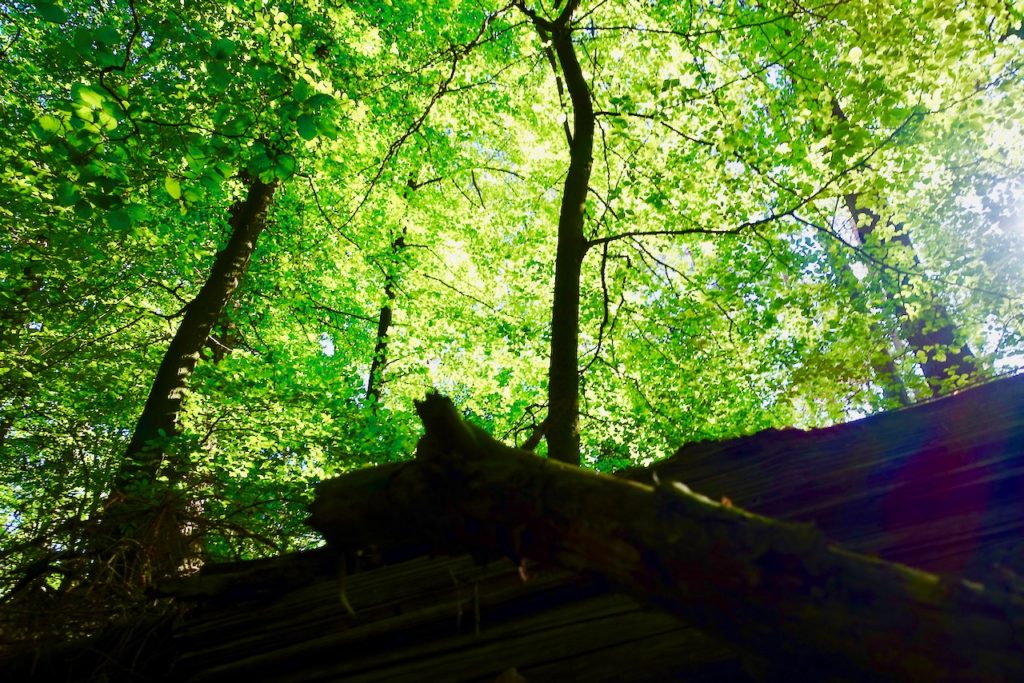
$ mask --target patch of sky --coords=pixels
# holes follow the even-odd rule
[[[331,357],[335,354],[335,346],[332,337],[326,332],[322,332],[318,341],[323,355]]]

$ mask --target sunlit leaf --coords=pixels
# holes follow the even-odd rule
[[[175,178],[171,176],[166,176],[164,179],[164,187],[167,193],[174,199],[181,199],[181,186],[179,181]]]

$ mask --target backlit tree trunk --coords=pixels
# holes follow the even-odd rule
[[[397,294],[399,264],[401,253],[406,247],[403,232],[391,242],[391,260],[382,267],[385,273],[384,288],[385,300],[379,312],[375,345],[367,385],[367,396],[371,404],[371,409],[377,411],[380,402],[384,368],[387,364],[388,339],[393,317],[393,307]]]
[[[520,6],[532,19],[542,38],[551,42],[573,106],[573,126],[570,138],[570,162],[564,186],[559,217],[551,327],[551,346],[548,385],[549,415],[546,430],[549,457],[562,462],[578,465],[580,461],[579,416],[579,379],[578,356],[580,305],[580,280],[582,265],[588,246],[583,230],[585,207],[592,167],[595,118],[589,88],[577,57],[571,36],[571,19],[578,2],[570,1],[553,23]]]
[[[887,292],[887,297],[892,301],[900,322],[901,336],[917,357],[917,362],[934,395],[943,392],[944,384],[953,377],[977,375],[979,368],[975,356],[964,340],[960,337],[947,307],[940,301],[934,300],[912,316],[902,301],[902,292],[908,285],[907,276],[900,276],[897,292]],[[865,245],[881,219],[880,215],[871,209],[859,206],[856,194],[848,194],[845,199],[847,207],[854,219],[858,235]],[[892,225],[894,235],[891,242],[910,251],[915,266],[920,266],[909,235],[903,225]]]
[[[181,562],[186,551],[181,522],[185,502],[172,486],[186,471],[188,462],[166,451],[166,440],[179,433],[179,416],[187,386],[210,334],[247,269],[259,237],[266,225],[267,212],[276,186],[254,179],[249,182],[246,196],[229,210],[231,234],[228,243],[217,255],[206,282],[190,303],[158,369],[145,405],[136,425],[105,509],[100,542],[106,544],[125,541],[119,573],[131,584],[145,581],[151,571],[173,571]],[[166,477],[166,485],[160,483],[157,477]]]
[[[975,356],[964,340],[960,337],[947,307],[940,301],[934,300],[912,316],[903,302],[903,292],[909,288],[907,275],[900,275],[895,291],[886,291],[886,297],[893,303],[902,338],[918,358],[917,362],[933,394],[940,394],[949,378],[976,375],[979,369]],[[869,238],[878,226],[882,216],[874,209],[865,205],[857,193],[846,193],[844,200],[852,219],[861,244],[869,245]],[[908,232],[902,224],[892,224],[893,237],[889,242],[909,251],[914,267],[921,265]],[[836,120],[846,122],[848,118],[838,102],[833,99],[832,112]]]

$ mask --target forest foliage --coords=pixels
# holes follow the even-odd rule
[[[312,484],[336,473],[410,457],[418,432],[412,401],[437,388],[495,437],[547,453],[549,378],[572,376],[581,464],[603,471],[664,457],[680,444],[787,425],[817,426],[924,399],[1024,366],[1024,127],[1022,8],[1015,0],[861,0],[662,2],[624,0],[542,3],[442,0],[41,1],[0,3],[0,188],[0,508],[4,590],[73,591],[105,556],[95,538],[167,542],[150,531],[169,519],[183,545],[170,566],[279,552],[317,542],[301,524]],[[202,309],[209,318],[188,366],[175,364],[177,407],[144,433],[147,398],[189,315]],[[577,219],[575,323],[567,345],[551,334],[567,321],[555,302],[556,261],[567,251],[563,226],[574,210]],[[219,305],[207,308],[200,297],[242,223],[255,229],[222,285]],[[256,190],[263,191],[265,223],[251,223]],[[583,167],[588,171],[577,201],[564,202]],[[133,502],[113,530],[107,522],[126,499]]]

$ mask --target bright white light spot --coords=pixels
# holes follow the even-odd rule
[[[322,332],[319,339],[319,343],[323,354],[332,358],[335,352],[335,348],[333,340],[326,332]]]
[[[1022,204],[1020,209],[1015,218],[1010,224],[1010,228],[1011,232],[1019,237],[1024,237],[1024,204]]]
[[[983,202],[981,197],[972,191],[971,193],[958,197],[956,201],[960,207],[974,214],[982,214],[984,210]]]
[[[1000,374],[1009,373],[1024,368],[1024,354],[1017,354],[996,359],[994,363],[995,370]]]

